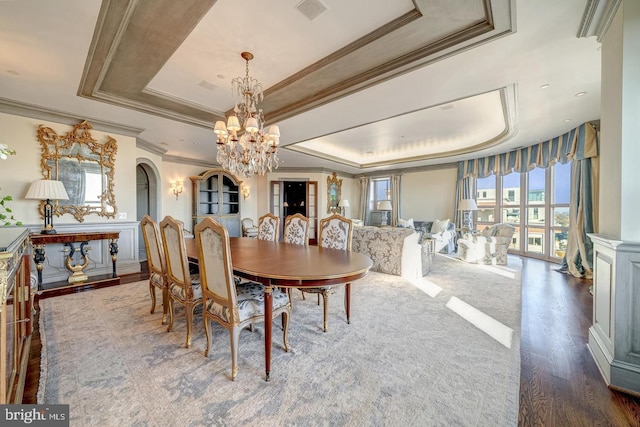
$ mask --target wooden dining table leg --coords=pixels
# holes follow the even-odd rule
[[[347,323],[350,324],[350,299],[351,287],[351,283],[347,283],[345,286],[345,308],[347,319]]]
[[[264,290],[264,300],[265,308],[264,306],[265,322],[265,361],[266,381],[270,381],[271,346],[272,344],[272,324],[273,302],[272,303],[273,295],[273,287],[265,283]]]

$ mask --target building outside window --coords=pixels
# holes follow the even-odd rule
[[[510,223],[516,227],[510,250],[519,253],[550,260],[559,260],[565,255],[569,224],[571,169],[571,163],[563,164],[557,163],[546,169],[537,168],[527,173],[513,173],[501,177],[491,176],[475,180],[478,209],[475,222],[479,230],[496,223],[503,222]]]

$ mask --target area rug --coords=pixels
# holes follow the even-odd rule
[[[287,425],[366,426],[376,425],[403,426],[508,426],[517,424],[520,371],[519,339],[520,329],[520,287],[519,266],[493,270],[436,255],[429,276],[411,283],[397,276],[373,273],[353,284],[351,325],[346,323],[341,289],[330,298],[329,331],[322,333],[322,309],[313,298],[302,301],[299,291],[294,293],[289,335],[290,352],[283,351],[279,322],[274,323],[271,382],[264,382],[264,334],[260,324],[240,334],[239,371],[235,381],[230,381],[230,346],[227,331],[214,325],[211,356],[204,358],[205,339],[201,316],[197,316],[192,348],[184,348],[185,331],[184,312],[178,308],[173,332],[160,324],[161,309],[149,315],[150,298],[146,281],[41,300],[42,373],[37,403],[70,404],[71,426],[265,426]],[[448,306],[454,299],[474,307],[512,332],[508,346],[500,342]]]

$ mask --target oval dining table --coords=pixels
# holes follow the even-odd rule
[[[351,283],[367,275],[372,265],[372,260],[364,254],[348,251],[324,248],[310,245],[306,246],[275,242],[243,237],[231,237],[230,242],[232,265],[235,275],[264,285],[265,323],[265,361],[266,381],[270,380],[270,372],[272,337],[272,288],[313,288],[341,284],[345,284],[345,306],[348,322],[350,318],[350,297]],[[198,255],[195,239],[185,239],[188,257],[197,261]]]

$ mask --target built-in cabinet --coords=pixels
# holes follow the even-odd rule
[[[30,257],[28,253],[29,241],[29,230],[25,228],[0,228],[0,404],[21,404],[22,400],[27,369],[33,324],[33,316],[30,271]]]
[[[242,181],[233,175],[220,169],[211,169],[204,172],[197,176],[190,177],[193,189],[192,214],[192,223],[193,227],[206,217],[211,217],[226,227],[231,237],[241,237],[241,229],[240,188]]]

